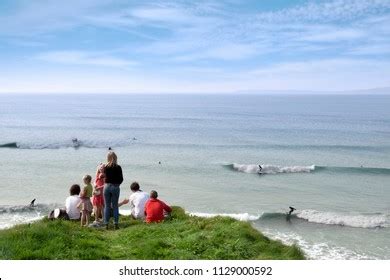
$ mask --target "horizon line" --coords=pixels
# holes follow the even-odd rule
[[[109,94],[114,95],[286,95],[290,94],[301,95],[336,95],[334,94],[347,95],[385,95],[390,94],[390,87],[380,87],[376,88],[355,89],[349,90],[302,90],[298,89],[284,90],[249,90],[227,91],[221,92],[215,91],[205,92],[207,91],[199,92],[173,91],[171,92],[167,91],[157,92],[153,91],[135,92],[129,91],[117,92],[108,92],[110,91],[103,92],[90,91],[78,92],[74,91],[70,92],[60,91],[24,92],[0,92],[0,95],[101,95],[101,94],[105,95]]]

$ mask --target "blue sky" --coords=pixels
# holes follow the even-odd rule
[[[65,1],[41,0],[0,0],[0,93],[28,92],[43,93],[89,92],[94,93],[178,93],[209,92],[214,93],[278,90],[299,90],[338,91],[390,87],[390,0],[283,1],[279,0],[174,1],[70,0]]]

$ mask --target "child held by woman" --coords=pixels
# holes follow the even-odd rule
[[[104,177],[105,179],[104,170],[105,165],[101,163],[98,167],[97,169],[95,181],[95,188],[94,186],[92,201],[95,218],[95,223],[99,223],[103,220],[104,204],[104,198],[103,194],[104,188]]]
[[[83,178],[84,186],[81,192],[80,193],[81,202],[79,203],[79,207],[81,214],[81,226],[88,226],[91,214],[93,207],[91,201],[92,194],[93,192],[93,188],[91,184],[92,178],[90,175],[85,175]]]

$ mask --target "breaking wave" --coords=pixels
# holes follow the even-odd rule
[[[385,228],[390,227],[390,215],[382,213],[368,214],[347,214],[331,212],[324,212],[313,210],[304,210],[300,211],[297,211],[296,214],[292,214],[289,220],[291,222],[297,221],[321,224],[337,226],[343,226],[359,228]],[[256,215],[245,213],[232,213],[234,214],[226,213],[206,213],[190,212],[189,215],[193,216],[209,218],[216,217],[216,216],[229,217],[242,221],[258,221],[277,220],[286,221],[287,214],[280,212],[268,212]]]
[[[225,217],[229,217],[240,221],[254,221],[260,219],[261,215],[251,215],[247,213],[235,214],[222,213],[218,214],[207,213],[193,212],[192,212],[187,213],[191,216],[202,217],[207,218],[211,218],[219,216]]]
[[[374,228],[389,227],[390,223],[390,219],[389,215],[383,214],[343,214],[331,212],[322,212],[314,210],[304,210],[297,213],[296,217],[303,219],[309,222],[316,223],[332,225],[346,226],[360,228]]]
[[[227,167],[233,169],[231,170],[247,173],[258,173],[267,174],[288,173],[307,173],[311,172],[315,170],[315,165],[305,166],[283,166],[264,164],[261,165],[262,168],[261,171],[259,165],[251,164],[247,165],[243,164],[238,164],[234,163],[232,164],[226,165]]]
[[[46,216],[51,210],[59,207],[61,205],[55,204],[37,204],[33,207],[24,205],[20,205],[10,206],[6,205],[0,206],[0,229],[8,228],[18,224],[23,224],[28,223],[39,220]]]
[[[326,166],[318,166],[314,165],[304,166],[284,166],[265,164],[261,164],[262,169],[256,164],[240,164],[234,163],[232,164],[228,164],[223,166],[234,171],[257,174],[269,174],[292,173],[306,173],[317,172],[338,173],[361,174],[373,174],[390,175],[390,169],[388,168],[364,167],[363,166],[357,167],[348,167]]]
[[[74,149],[81,148],[102,148],[115,147],[119,147],[127,145],[132,144],[134,140],[130,139],[131,140],[115,141],[93,141],[79,140],[76,142],[70,141],[46,142],[27,143],[21,142],[12,142],[1,144],[0,148],[6,148],[27,149],[39,150],[44,149],[57,149],[76,148]]]
[[[23,213],[39,213],[43,211],[49,211],[49,209],[53,209],[53,208],[58,205],[54,204],[37,204],[33,207],[32,207],[28,205],[24,205],[8,206],[9,205],[0,206],[0,215],[8,214]]]

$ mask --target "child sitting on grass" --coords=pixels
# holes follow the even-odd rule
[[[65,203],[65,207],[66,213],[67,213],[70,220],[79,220],[80,218],[80,212],[78,208],[78,206],[81,202],[81,198],[79,197],[80,191],[80,186],[76,184],[72,185],[69,191],[70,192],[70,196],[66,199]]]
[[[139,185],[138,182],[133,182],[130,186],[130,188],[132,192],[129,199],[125,199],[118,205],[119,207],[130,202],[131,216],[135,219],[139,219],[143,220],[145,217],[145,205],[149,198],[149,195],[145,192],[141,190]]]
[[[145,213],[146,219],[145,219],[147,223],[158,222],[162,222],[165,217],[164,213],[169,215],[172,211],[171,207],[166,204],[162,201],[158,199],[157,200],[158,195],[157,191],[153,190],[150,193],[150,199],[146,202],[145,207]]]
[[[83,178],[84,185],[83,189],[80,193],[81,203],[80,201],[79,208],[81,212],[81,226],[88,226],[92,209],[91,197],[92,197],[93,188],[91,184],[92,178],[90,175],[85,175]]]

